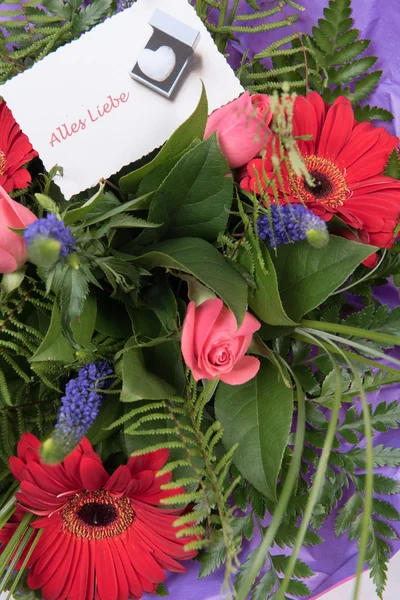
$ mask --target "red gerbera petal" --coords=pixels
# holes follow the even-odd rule
[[[176,538],[177,530],[173,524],[182,511],[166,509],[159,506],[160,499],[179,493],[181,489],[161,490],[161,486],[172,478],[170,473],[157,477],[157,473],[167,460],[169,451],[163,450],[129,460],[128,466],[121,466],[110,476],[104,468],[100,459],[86,439],[59,465],[53,466],[40,462],[40,442],[29,434],[24,436],[19,445],[19,457],[13,457],[10,462],[15,474],[21,482],[17,498],[24,508],[16,512],[0,533],[0,542],[7,543],[12,536],[26,511],[43,517],[32,522],[32,528],[44,530],[31,556],[28,584],[32,589],[40,589],[43,600],[138,600],[144,592],[153,593],[160,582],[164,581],[166,570],[182,572],[186,569],[177,561],[192,558],[196,552],[186,552],[182,546],[196,538]]]
[[[32,178],[24,166],[24,165],[37,155],[25,134],[19,128],[6,104],[3,101],[0,105],[0,185],[4,188],[7,193],[17,188],[27,188]]]

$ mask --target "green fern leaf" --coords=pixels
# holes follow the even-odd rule
[[[397,149],[394,149],[390,155],[384,172],[386,176],[391,177],[397,180],[400,180],[400,157]]]

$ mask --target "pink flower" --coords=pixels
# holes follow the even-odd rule
[[[217,377],[227,384],[238,385],[247,382],[256,375],[260,367],[260,362],[256,357],[244,356],[253,338],[253,333],[262,326],[251,314],[247,313],[239,330],[233,314],[223,303],[220,299],[214,298],[205,301],[197,307],[193,301],[189,303],[186,317],[183,326],[181,346],[184,359],[187,365],[191,370],[196,381],[203,379],[211,380]]]
[[[265,145],[271,133],[268,126],[272,118],[272,113],[270,109],[270,100],[269,96],[262,94],[251,95],[248,91],[241,97],[213,112],[208,120],[204,138],[208,138],[213,132],[217,132],[219,144],[228,161],[230,167],[234,169],[244,165],[258,154]]]
[[[16,228],[24,228],[38,218],[27,208],[17,202],[12,200],[0,185],[0,274],[13,273],[27,261],[27,253],[26,244],[23,238],[16,233],[10,230],[9,227]]]

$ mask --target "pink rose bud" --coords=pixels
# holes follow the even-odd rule
[[[257,373],[260,367],[260,361],[256,358],[245,354],[252,340],[253,334],[262,326],[250,313],[246,313],[241,327],[237,330],[237,323],[234,315],[223,303],[221,299],[215,298],[207,300],[196,307],[195,302],[190,302],[183,326],[181,344],[182,354],[196,381],[203,379],[211,380],[217,378],[228,384],[235,385],[243,384],[253,378]]]
[[[270,99],[268,95],[260,94],[251,95],[248,91],[241,97],[213,112],[208,119],[204,139],[209,137],[213,132],[217,132],[218,141],[231,169],[237,168],[244,165],[258,154],[265,146],[271,132],[268,126],[272,118],[272,113],[270,109]]]
[[[15,201],[13,201],[0,185],[0,273],[5,274],[12,273],[21,267],[27,260],[27,253],[26,244],[23,238],[16,233],[10,230],[9,227],[17,229],[23,229],[38,218],[27,208]]]

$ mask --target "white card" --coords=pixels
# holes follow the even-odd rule
[[[99,179],[108,177],[126,165],[142,157],[163,144],[178,126],[186,120],[195,109],[200,97],[202,80],[206,89],[210,112],[237,97],[243,90],[225,59],[218,51],[209,33],[187,0],[138,0],[132,7],[106,21],[81,37],[78,41],[68,44],[0,87],[0,95],[4,97],[16,120],[39,154],[47,170],[57,164],[63,167],[65,176],[55,178],[66,198],[97,184]]]

